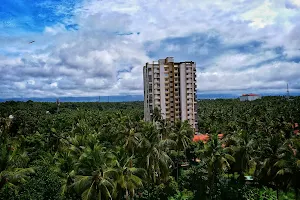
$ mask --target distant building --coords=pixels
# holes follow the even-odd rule
[[[144,119],[151,122],[153,113],[155,107],[159,109],[163,118],[173,123],[178,120],[183,121],[188,120],[197,133],[198,129],[197,100],[196,97],[196,63],[191,61],[181,62],[174,62],[173,57],[168,57],[165,59],[159,59],[158,61],[150,63],[146,63],[143,70],[144,80]]]
[[[253,100],[261,99],[261,96],[256,94],[242,94],[244,95],[240,96],[240,101],[255,101]]]

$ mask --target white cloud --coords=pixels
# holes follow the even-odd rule
[[[271,7],[272,4],[271,4],[270,0],[265,0],[262,5],[261,5],[254,9],[249,11],[242,15],[242,17],[246,20],[250,20],[251,22],[249,25],[254,27],[261,28],[265,27],[267,25],[271,25],[273,24],[278,13],[274,11]]]
[[[167,54],[178,54],[181,58],[197,60],[198,67],[205,67],[205,71],[198,71],[198,91],[219,91],[244,89],[249,87],[262,88],[278,88],[290,78],[298,79],[295,75],[299,65],[293,61],[284,60],[274,61],[281,56],[287,59],[293,59],[300,56],[299,46],[300,22],[300,14],[297,9],[299,5],[297,0],[260,1],[246,0],[211,1],[185,0],[175,1],[168,0],[162,1],[131,0],[125,1],[120,0],[112,1],[84,0],[73,12],[73,17],[65,19],[52,26],[46,26],[43,33],[30,33],[25,38],[11,36],[9,40],[0,38],[5,54],[1,56],[0,71],[0,88],[6,97],[19,95],[40,96],[50,95],[73,96],[111,95],[126,94],[143,94],[142,66],[147,62],[158,59]],[[68,30],[64,27],[66,23],[78,24],[78,30]],[[66,12],[67,6],[58,7],[58,13]],[[34,38],[36,42],[31,45],[26,41]],[[276,51],[276,47],[282,47],[282,54]],[[251,47],[253,41],[260,43],[260,45]],[[206,35],[204,41],[196,35]],[[115,33],[133,33],[130,35],[119,35]],[[40,6],[52,6],[47,2]],[[176,42],[172,42],[171,38],[176,38]],[[156,52],[154,57],[150,52]]]
[[[300,68],[300,63],[278,62],[271,62],[273,63],[263,65],[257,68],[249,68],[244,70],[232,72],[234,71],[231,71],[228,72],[220,69],[219,71],[212,71],[208,70],[204,73],[200,73],[197,78],[197,81],[203,83],[198,85],[198,91],[216,91],[245,90],[250,89],[254,90],[261,89],[274,89],[278,91],[282,90],[286,87],[286,83],[295,80],[299,80],[300,72],[298,69]]]

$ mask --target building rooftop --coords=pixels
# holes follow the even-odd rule
[[[242,94],[242,96],[260,96],[257,94],[249,93],[251,94]]]
[[[202,141],[202,142],[206,143],[209,139],[209,135],[207,134],[197,134],[199,135],[194,135],[193,141],[196,142]],[[218,134],[218,138],[221,139],[223,138],[224,134]]]

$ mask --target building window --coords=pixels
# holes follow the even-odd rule
[[[152,93],[152,89],[149,89],[149,93]]]
[[[168,77],[168,75],[169,74],[165,73],[165,77]]]
[[[152,82],[152,75],[148,75],[149,82]]]

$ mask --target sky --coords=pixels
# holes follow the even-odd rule
[[[6,0],[1,0],[0,9],[0,98],[33,97],[92,96],[123,95],[143,95],[143,77],[142,70],[146,62],[151,62],[169,56],[174,57],[175,61],[195,61],[197,65],[197,93],[240,94],[249,92],[258,93],[272,93],[276,94],[285,92],[288,82],[291,94],[300,92],[300,0],[160,0]]]

